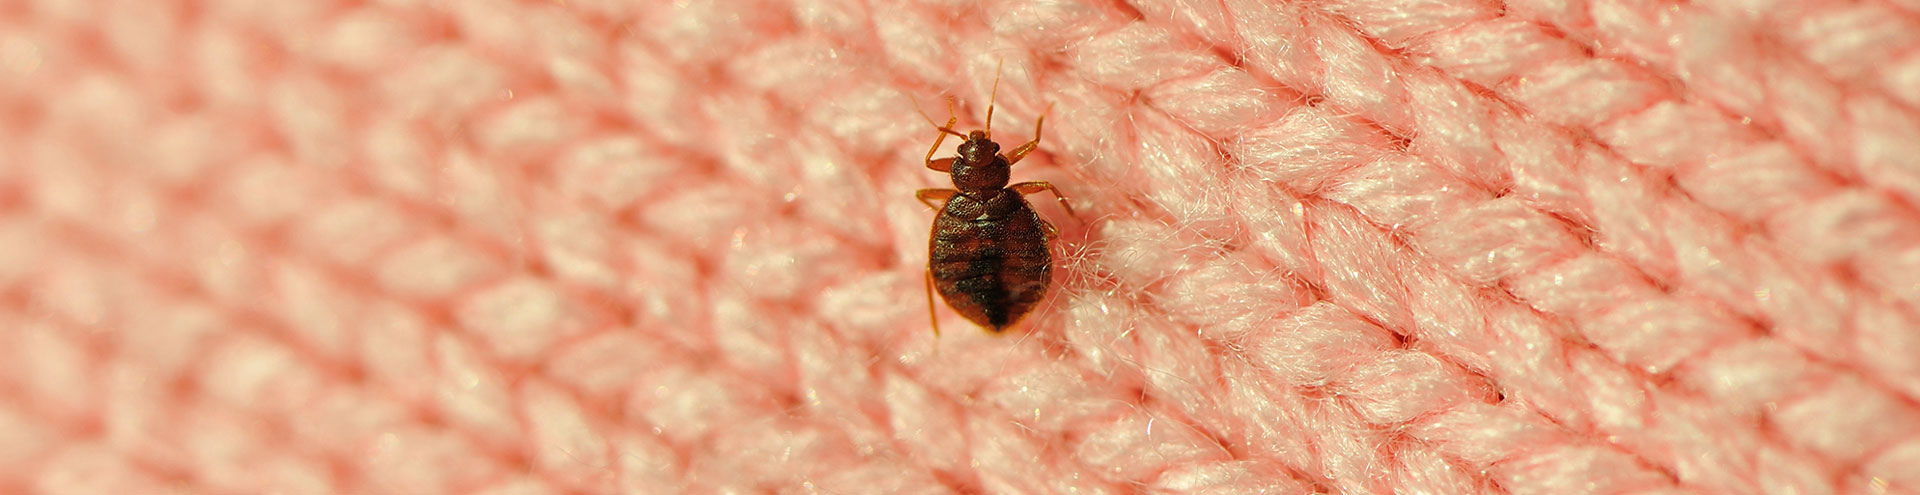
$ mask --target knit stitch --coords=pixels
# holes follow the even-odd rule
[[[586,493],[1064,494],[1069,493],[1920,494],[1920,4],[1912,0],[1305,0],[948,1],[786,0],[18,1],[0,2],[0,494],[200,493],[507,494]],[[1078,216],[1042,199],[1034,205],[1058,230],[1053,294],[1008,336],[986,335],[936,301],[943,335],[931,334],[923,283],[931,212],[912,193],[948,180],[920,165],[946,97],[957,97],[962,129],[981,127],[997,76],[993,136],[1007,147],[1033,137],[1035,119],[1052,104],[1039,150],[1015,167],[1014,178],[1060,185]]]

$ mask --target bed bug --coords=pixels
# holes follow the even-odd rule
[[[950,175],[955,189],[921,189],[915,194],[920,201],[938,212],[931,229],[926,283],[929,312],[936,337],[939,331],[932,300],[935,289],[950,308],[997,335],[1021,319],[1044,297],[1051,284],[1052,261],[1049,245],[1056,234],[1053,226],[1041,218],[1023,196],[1044,191],[1053,193],[1070,216],[1074,213],[1063,195],[1048,181],[1032,181],[1008,185],[1011,167],[1038,147],[1045,114],[1037,119],[1033,139],[1001,155],[1000,145],[991,139],[992,104],[990,100],[985,128],[964,134],[954,130],[953,101],[949,99],[949,120],[945,126],[936,126],[940,133],[923,161],[927,168]],[[949,134],[966,140],[957,147],[957,157],[936,159],[932,158]]]

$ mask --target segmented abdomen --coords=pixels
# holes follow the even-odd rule
[[[1051,261],[1046,230],[1040,218],[1024,200],[1009,191],[1003,193],[1019,204],[1000,214],[977,217],[962,217],[954,211],[980,211],[981,203],[959,195],[944,207],[934,224],[930,246],[930,267],[936,289],[952,308],[977,324],[997,332],[1016,322],[1043,298],[1050,281]]]

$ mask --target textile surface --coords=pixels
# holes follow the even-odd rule
[[[0,0],[0,493],[560,494],[1691,493],[1763,494],[1920,493],[1920,3],[1913,0],[1310,0],[925,0],[372,0]],[[921,164],[951,95],[962,132],[987,126],[1006,148],[1043,134],[1013,178],[1058,184],[1075,213],[1043,193],[1028,198],[1058,230],[1051,295],[1006,336],[984,333],[935,300],[941,334],[931,332],[924,276],[931,211],[913,192],[951,184]]]

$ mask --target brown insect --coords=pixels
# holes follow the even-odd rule
[[[939,331],[932,298],[935,289],[953,310],[994,333],[1000,333],[1021,319],[1044,297],[1050,285],[1052,266],[1049,241],[1055,237],[1054,227],[1041,218],[1023,196],[1043,191],[1052,192],[1071,216],[1072,210],[1056,187],[1042,180],[1008,185],[1010,167],[1032,152],[1039,143],[1045,113],[1037,120],[1033,139],[1001,155],[999,145],[990,138],[992,103],[988,108],[986,128],[962,134],[954,130],[953,101],[949,99],[950,116],[924,160],[927,168],[949,174],[956,189],[921,189],[915,194],[920,201],[939,212],[932,225],[926,281],[929,311],[937,337]],[[966,140],[957,147],[957,157],[932,159],[948,134]]]

